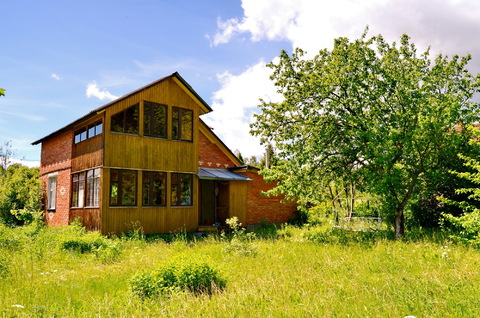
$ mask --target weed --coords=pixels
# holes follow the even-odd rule
[[[221,276],[216,268],[211,265],[209,260],[205,258],[197,256],[185,256],[181,255],[168,260],[155,270],[151,272],[141,273],[134,276],[130,281],[131,290],[138,296],[142,298],[148,298],[154,296],[182,291],[187,291],[196,294],[211,294],[215,291],[224,289],[226,285],[226,281]]]

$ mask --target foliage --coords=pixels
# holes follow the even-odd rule
[[[253,245],[252,247],[251,241],[255,238],[255,233],[251,232],[247,233],[245,228],[243,228],[237,217],[233,216],[232,218],[226,219],[226,223],[230,228],[232,235],[229,236],[229,244],[224,248],[224,252],[244,256],[251,256],[256,254],[256,251]],[[221,236],[226,237],[225,231]]]
[[[20,164],[10,164],[0,175],[0,222],[9,225],[17,225],[26,223],[41,219],[41,215],[39,213],[41,201],[41,189],[39,179],[39,169],[26,167]]]
[[[362,191],[380,197],[383,213],[392,216],[397,238],[404,236],[404,211],[416,197],[429,179],[443,168],[442,156],[455,156],[469,131],[465,129],[454,129],[460,123],[466,125],[476,120],[480,106],[470,99],[480,88],[480,75],[474,76],[465,69],[471,56],[449,58],[441,54],[432,61],[428,50],[419,55],[415,46],[407,35],[402,36],[399,43],[388,44],[381,35],[367,38],[366,33],[354,42],[344,38],[335,39],[333,50],[322,49],[313,59],[304,59],[302,50],[298,49],[290,56],[283,50],[280,55],[279,62],[268,64],[274,70],[271,78],[284,98],[283,102],[275,103],[262,101],[260,107],[262,112],[256,116],[251,133],[261,137],[262,144],[271,144],[275,146],[279,160],[269,169],[265,169],[263,173],[267,180],[280,180],[277,187],[269,193],[274,194],[286,193],[287,197],[297,199],[302,203],[323,201],[321,190],[333,180],[355,184]]]
[[[0,96],[5,96],[5,89],[0,88]]]
[[[464,155],[459,155],[465,162],[465,166],[472,168],[474,172],[462,172],[454,171],[451,173],[465,179],[470,181],[475,185],[469,188],[458,188],[455,193],[468,195],[466,200],[461,201],[457,201],[444,197],[440,198],[444,203],[460,207],[464,211],[462,215],[457,216],[447,213],[442,214],[445,220],[454,226],[456,230],[456,234],[452,235],[455,240],[462,241],[480,248],[480,210],[479,206],[480,200],[480,188],[478,187],[480,184],[480,162],[478,159],[469,157]],[[473,143],[479,142],[475,140]]]
[[[218,270],[214,266],[210,265],[211,261],[206,258],[195,256],[180,255],[167,260],[162,264],[155,271],[142,273],[133,276],[130,282],[131,290],[138,296],[144,298],[180,291],[188,291],[197,294],[211,294],[215,291],[224,289],[226,285],[226,281],[221,276]]]

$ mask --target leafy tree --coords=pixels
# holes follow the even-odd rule
[[[3,175],[0,175],[0,222],[1,222],[7,225],[17,225],[22,223],[12,214],[12,211],[24,210],[30,214],[40,211],[41,190],[39,182],[39,168],[31,168],[18,164],[13,164],[8,166]],[[24,218],[28,217],[23,212],[18,213],[18,215]]]
[[[441,197],[440,200],[448,205],[458,207],[464,212],[460,215],[455,215],[446,212],[442,214],[445,220],[454,226],[458,230],[454,238],[461,241],[480,247],[480,210],[479,206],[480,200],[480,188],[478,187],[480,184],[480,161],[471,157],[463,155],[458,155],[464,162],[465,166],[469,167],[474,171],[468,172],[463,172],[453,171],[452,174],[471,182],[473,186],[456,189],[456,193],[467,195],[467,198],[463,200],[454,200],[445,197]],[[479,142],[476,140],[472,142]]]
[[[441,54],[432,61],[428,50],[420,55],[408,35],[403,35],[399,43],[388,44],[381,35],[367,38],[366,32],[358,39],[352,42],[346,38],[335,39],[333,50],[322,49],[313,59],[303,59],[303,50],[297,49],[291,56],[282,50],[278,64],[270,63],[273,73],[271,78],[284,98],[282,102],[276,103],[261,101],[261,110],[252,126],[252,134],[260,136],[263,144],[273,144],[277,150],[278,162],[263,172],[267,180],[281,180],[271,194],[285,193],[289,198],[298,198],[301,203],[317,200],[322,191],[318,191],[332,180],[353,182],[364,191],[378,196],[381,200],[383,212],[391,216],[396,238],[404,237],[405,226],[405,210],[431,177],[442,168],[441,155],[456,156],[464,135],[469,132],[465,129],[453,129],[460,124],[468,124],[474,121],[480,107],[470,99],[480,88],[480,76],[472,76],[465,68],[471,56],[449,58]]]
[[[5,90],[1,88],[0,89],[0,96],[5,96]]]

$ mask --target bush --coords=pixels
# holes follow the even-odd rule
[[[134,276],[130,281],[131,290],[139,297],[144,298],[180,291],[187,291],[196,294],[211,294],[215,291],[224,289],[226,285],[226,281],[221,277],[218,270],[209,264],[208,259],[197,256],[179,256],[171,259],[162,264],[159,268],[151,272],[141,273]]]
[[[85,253],[92,252],[100,248],[107,248],[108,246],[107,239],[103,237],[97,232],[90,232],[82,236],[74,237],[65,239],[61,244],[61,248],[65,250],[76,251],[74,252]]]

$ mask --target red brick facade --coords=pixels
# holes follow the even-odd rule
[[[270,223],[285,223],[293,216],[293,212],[297,209],[297,205],[293,202],[280,203],[283,197],[266,196],[261,194],[271,189],[275,186],[275,183],[268,183],[264,181],[263,176],[259,175],[256,171],[249,170],[243,174],[252,179],[252,181],[248,188],[247,199],[247,224],[258,224],[264,221]]]
[[[199,161],[198,163],[199,167],[216,168],[220,169],[224,169],[235,166],[235,164],[219,147],[219,146],[210,141],[204,134],[205,133],[200,132],[199,137]]]
[[[47,194],[45,201],[47,203],[49,199],[47,190],[49,178],[56,178],[56,202],[55,209],[46,209],[45,219],[48,225],[54,226],[65,225],[69,224],[70,201],[71,155],[73,139],[73,132],[66,132],[42,143],[41,160],[40,174],[43,185]]]

